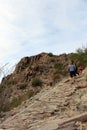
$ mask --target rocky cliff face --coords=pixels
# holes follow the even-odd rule
[[[6,111],[13,108],[14,107],[20,104],[21,104],[21,102],[36,94],[38,91],[39,93],[41,89],[45,87],[53,86],[56,82],[60,82],[59,81],[63,76],[67,75],[67,66],[69,58],[68,55],[64,54],[60,55],[61,56],[56,56],[50,53],[42,53],[35,56],[27,57],[22,58],[18,64],[17,64],[15,69],[14,72],[6,77],[4,77],[0,86],[0,98],[1,96],[0,103],[0,109],[4,111]],[[41,80],[41,84],[36,84],[37,82],[38,81],[34,80],[38,78],[40,83]],[[32,82],[34,82],[34,86],[32,86]]]

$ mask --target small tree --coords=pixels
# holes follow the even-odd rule
[[[80,48],[79,48],[75,51],[79,54],[85,53],[84,52],[84,50]]]

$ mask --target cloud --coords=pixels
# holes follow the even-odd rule
[[[72,51],[73,51],[78,47],[82,45],[82,40],[85,44],[87,40],[87,17],[86,19],[87,13],[87,8],[86,10],[87,2],[84,0],[85,1],[75,0],[72,1],[68,0],[62,0],[64,1],[58,0],[8,0],[0,0],[0,59],[5,62],[9,61],[14,62],[18,61],[21,58],[28,55],[33,55],[42,51],[57,53],[66,53]]]

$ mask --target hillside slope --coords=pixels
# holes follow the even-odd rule
[[[6,111],[10,110],[14,107],[18,106],[23,101],[29,98],[34,95],[38,92],[40,92],[41,89],[45,87],[53,86],[55,83],[60,81],[62,77],[66,75],[68,71],[67,72],[67,67],[69,59],[68,55],[64,54],[63,54],[59,56],[54,55],[50,53],[42,53],[34,56],[28,57],[26,57],[22,58],[16,66],[16,67],[13,73],[3,78],[3,79],[0,85],[0,111]],[[67,58],[67,62],[66,60]]]
[[[82,75],[81,73],[78,77],[77,76],[75,82],[73,82],[67,78],[63,79],[54,86],[47,88],[43,88],[38,94],[33,97],[23,102],[21,105],[14,109],[9,112],[7,112],[5,117],[3,118],[1,118],[1,122],[0,127],[1,128],[4,130],[87,130],[87,122],[82,121],[82,122],[78,119],[74,121],[74,120],[70,122],[69,123],[59,127],[60,122],[62,122],[71,117],[77,116],[83,113],[87,112],[87,68],[83,71]],[[87,121],[87,116],[86,119]]]

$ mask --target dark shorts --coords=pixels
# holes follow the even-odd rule
[[[76,75],[75,71],[71,71],[70,73],[70,77],[72,77],[76,76]]]

